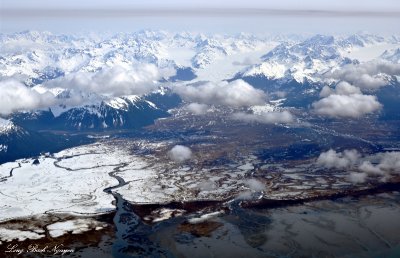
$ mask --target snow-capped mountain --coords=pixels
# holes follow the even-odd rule
[[[366,47],[385,43],[398,44],[400,40],[395,36],[386,38],[381,36],[366,34],[356,34],[348,36],[340,36],[318,35],[305,39],[297,35],[260,37],[244,34],[229,36],[197,34],[189,33],[173,33],[162,31],[144,31],[130,33],[122,33],[111,36],[96,37],[88,36],[80,37],[68,35],[56,35],[46,32],[28,31],[11,34],[0,34],[0,77],[7,77],[17,76],[26,80],[26,85],[35,85],[71,73],[82,71],[94,72],[106,67],[111,67],[115,65],[128,66],[139,63],[150,63],[155,64],[159,67],[167,67],[200,70],[205,68],[216,61],[238,54],[251,56],[253,52],[264,51],[264,55],[260,54],[260,62],[258,66],[252,66],[241,72],[246,75],[263,74],[271,78],[279,78],[289,74],[300,82],[303,78],[312,79],[314,72],[321,72],[334,66],[350,62],[343,53]],[[277,46],[269,52],[270,45]],[[283,64],[286,72],[282,72]]]
[[[398,54],[395,50],[387,51],[382,55],[373,53],[387,46],[398,45],[399,43],[396,37],[385,38],[380,36],[365,34],[356,34],[345,37],[339,36],[316,35],[303,41],[297,42],[284,42],[279,45],[261,57],[261,62],[248,67],[239,72],[237,77],[264,77],[271,80],[278,80],[289,81],[294,80],[300,83],[309,82],[316,83],[320,82],[323,74],[330,71],[339,69],[346,65],[359,63],[362,62],[353,56],[359,56],[365,51],[365,56],[373,56],[369,59],[385,59],[394,63],[398,62]],[[352,56],[352,52],[356,52],[357,55]]]
[[[23,89],[25,94],[32,95],[34,100],[44,94],[50,93],[53,98],[48,105],[29,106],[22,105],[21,111],[2,112],[0,122],[0,162],[26,156],[36,155],[43,151],[53,151],[89,141],[83,134],[72,135],[56,134],[50,132],[87,132],[139,128],[153,123],[155,119],[171,115],[169,110],[180,107],[182,100],[174,91],[175,86],[199,85],[207,80],[217,84],[225,80],[243,79],[253,87],[263,90],[281,100],[282,107],[306,108],[320,99],[319,94],[326,81],[325,74],[352,64],[362,64],[367,60],[378,59],[394,64],[400,63],[400,36],[383,37],[367,34],[359,34],[343,36],[317,35],[310,37],[299,35],[258,36],[244,34],[234,35],[208,35],[184,32],[144,31],[110,35],[56,35],[46,32],[28,31],[10,34],[0,34],[0,83],[13,80],[11,84],[3,83],[1,87],[11,85],[17,89]],[[389,118],[397,116],[397,98],[392,99],[393,89],[397,90],[398,76],[381,74],[373,79],[395,82],[375,94],[385,104],[382,112]],[[138,86],[137,91],[131,89]]]
[[[30,157],[38,155],[45,152],[52,152],[77,145],[91,142],[92,140],[83,135],[74,135],[56,134],[45,132],[40,132],[24,128],[9,120],[1,119],[0,117],[0,164],[12,160],[24,157],[30,156]]]
[[[138,96],[126,96],[124,97],[117,97],[97,104],[74,108],[62,113],[60,116],[54,118],[55,124],[62,128],[79,129],[77,130],[92,129],[123,128],[136,128],[150,124],[156,119],[167,115],[166,111],[160,109],[153,103]]]
[[[63,104],[63,98],[67,103],[71,96],[71,90],[55,88],[46,86],[48,82],[77,73],[95,73],[108,67],[118,66],[128,70],[133,66],[149,63],[161,68],[175,69],[176,75],[164,79],[171,82],[192,80],[196,78],[196,69],[201,69],[214,61],[235,53],[250,51],[262,46],[263,41],[250,35],[239,35],[234,37],[222,36],[208,36],[200,34],[182,33],[171,33],[160,31],[142,31],[126,34],[119,34],[109,37],[80,37],[64,35],[54,35],[47,32],[26,31],[20,33],[0,35],[0,78],[11,78],[20,81],[41,93],[50,92],[56,96],[60,103],[47,110],[17,113],[12,116],[12,120],[17,124],[30,129],[72,129],[77,130],[93,129],[128,128],[141,126],[151,123],[155,119],[166,115],[167,107],[172,107],[181,101],[173,95],[169,100],[170,93],[160,96],[151,95],[146,96],[160,102],[156,104],[142,97],[125,95],[112,98],[97,94],[79,93],[79,98],[83,99],[82,103],[75,105]],[[73,87],[78,79],[67,82]]]
[[[134,33],[124,34],[120,33],[113,36],[104,38],[78,37],[62,35],[53,35],[47,32],[26,31],[21,33],[0,35],[0,68],[0,77],[7,77],[17,76],[25,80],[26,84],[32,86],[63,75],[80,71],[94,72],[106,67],[111,67],[115,65],[128,66],[139,63],[150,63],[155,64],[159,67],[173,67],[201,69],[217,60],[236,53],[244,53],[262,49],[272,39],[260,38],[250,35],[225,36],[183,33],[171,33],[160,31],[141,31]]]
[[[13,123],[12,121],[1,118],[0,119],[0,135],[9,135],[15,133],[22,132],[22,128],[21,128]]]
[[[255,37],[241,34],[236,37],[220,37],[216,36],[212,37],[208,37],[204,35],[199,35],[196,39],[196,43],[195,47],[196,51],[196,55],[192,59],[192,66],[195,68],[203,68],[205,67],[214,61],[233,54],[236,53],[242,53],[254,51],[260,49],[265,45],[265,41],[262,40]]]
[[[31,130],[42,130],[46,129],[63,130],[100,130],[122,128],[138,128],[152,123],[155,119],[168,116],[167,110],[169,107],[164,109],[164,102],[174,101],[174,107],[180,103],[180,99],[173,94],[168,92],[162,95],[157,92],[142,97],[133,95],[118,97],[73,107],[54,106],[46,110],[41,110],[33,112],[23,112],[15,113],[11,118],[14,123]],[[155,103],[160,102],[160,107],[148,99],[154,100]]]
[[[389,61],[395,63],[400,63],[400,48],[396,48],[398,49],[385,50],[385,51],[381,56],[381,58]]]
[[[27,31],[13,34],[0,34],[0,80],[13,78],[42,93],[48,91],[55,95],[59,101],[54,105],[38,111],[24,112],[11,115],[12,122],[28,129],[46,128],[80,130],[120,128],[131,128],[151,123],[154,119],[168,115],[167,111],[180,103],[180,98],[170,92],[164,95],[158,93],[142,96],[134,96],[127,94],[113,95],[87,92],[81,88],[73,90],[84,92],[78,96],[82,101],[75,105],[66,102],[71,98],[71,89],[80,85],[80,76],[67,81],[67,85],[63,84],[64,90],[47,84],[80,73],[94,74],[117,66],[128,71],[133,67],[140,67],[147,64],[155,65],[159,69],[174,70],[177,74],[156,79],[160,85],[167,87],[174,83],[188,81],[192,83],[210,80],[225,80],[242,78],[254,86],[264,85],[274,85],[272,89],[263,87],[268,91],[281,90],[280,86],[298,93],[318,95],[318,85],[322,82],[324,74],[349,64],[357,64],[361,62],[350,54],[361,50],[378,47],[376,52],[387,45],[393,46],[382,54],[383,50],[375,57],[399,64],[399,48],[392,49],[400,43],[399,37],[393,36],[387,38],[369,34],[357,34],[346,36],[316,35],[308,38],[296,35],[283,35],[263,37],[244,34],[227,36],[189,33],[173,33],[162,31],[144,31],[97,36],[89,35],[82,36],[56,35],[46,32]],[[313,87],[297,88],[303,85],[313,85]],[[134,80],[136,75],[124,80]]]
[[[49,146],[52,144],[57,145],[57,142],[54,137],[44,136],[38,133],[28,131],[12,122],[12,121],[0,118],[0,163],[12,159],[20,157],[27,155],[39,153],[45,146]]]
[[[263,56],[262,57],[262,63],[248,67],[240,73],[240,77],[263,76],[269,79],[284,79],[288,81],[293,79],[301,83],[305,81],[315,82],[319,80],[320,75],[334,68],[341,67],[354,61],[342,56],[340,52],[341,46],[343,41],[338,41],[332,36],[317,35],[297,44],[285,43],[281,44]]]
[[[354,34],[339,40],[338,45],[342,47],[347,50],[350,50],[356,47],[365,47],[371,45],[382,43],[386,41],[390,41],[390,39],[385,39],[384,37],[376,35],[368,34]]]
[[[14,124],[12,121],[0,118],[0,156],[4,156],[9,150],[9,142],[11,138],[22,136],[27,133],[22,129],[22,128]]]

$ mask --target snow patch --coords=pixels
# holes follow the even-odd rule
[[[58,222],[48,225],[47,228],[51,237],[56,238],[66,234],[70,232],[73,234],[78,234],[92,230],[99,230],[107,226],[107,224],[88,218],[84,218],[86,219],[78,219],[70,220],[62,222]]]

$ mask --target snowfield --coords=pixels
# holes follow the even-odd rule
[[[111,202],[115,199],[110,195],[103,192],[104,188],[117,184],[116,180],[108,175],[116,165],[105,165],[105,163],[115,164],[121,161],[119,155],[104,155],[106,150],[97,145],[96,146],[82,147],[77,153],[87,150],[86,153],[76,156],[69,156],[72,154],[65,151],[52,157],[39,157],[39,165],[33,165],[34,159],[17,160],[13,163],[7,163],[0,166],[1,174],[6,174],[12,166],[15,167],[11,177],[0,183],[1,187],[1,210],[0,221],[4,221],[17,218],[28,217],[40,214],[49,213],[66,213],[88,215],[94,215],[112,211],[115,207]],[[103,153],[102,157],[98,154],[90,154],[91,148],[96,148],[97,153]],[[84,160],[82,156],[87,156],[88,159]]]

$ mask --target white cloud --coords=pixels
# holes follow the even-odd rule
[[[354,86],[346,82],[342,81],[343,82],[340,82],[336,85],[334,90],[328,86],[324,86],[320,93],[320,97],[327,97],[334,94],[339,95],[345,95],[358,94],[362,94],[360,88]]]
[[[321,153],[316,163],[317,165],[328,168],[333,168],[345,170],[352,170],[348,177],[349,181],[356,183],[362,183],[371,178],[377,178],[381,181],[388,181],[393,174],[400,174],[400,152],[385,152],[372,155],[368,155],[362,156],[357,150],[346,150],[342,152],[337,152],[331,149],[329,151]]]
[[[187,101],[211,105],[217,105],[233,107],[240,107],[265,104],[266,98],[266,94],[262,90],[256,89],[242,80],[236,80],[229,83],[223,82],[216,84],[210,82],[198,86],[186,85],[178,85],[174,87],[174,91]]]
[[[168,153],[169,157],[174,161],[177,162],[182,162],[191,158],[192,154],[192,152],[190,149],[190,148],[180,145],[175,145]]]
[[[331,88],[328,86],[324,86],[321,91],[319,95],[319,96],[324,98],[329,96],[335,93],[335,91]]]
[[[205,181],[201,181],[198,185],[198,188],[202,191],[211,191],[216,189],[217,187],[217,186],[214,181],[210,180],[203,180]]]
[[[330,149],[329,151],[321,153],[317,160],[317,165],[322,166],[329,168],[334,168],[341,169],[350,167],[355,165],[358,161],[361,156],[356,150],[346,150],[342,153],[338,153],[334,150]]]
[[[382,105],[377,100],[376,96],[359,94],[355,93],[357,94],[343,95],[333,94],[318,101],[313,103],[312,105],[316,113],[327,116],[339,118],[339,117],[352,118],[357,118],[367,114],[372,113],[381,109]]]
[[[356,184],[364,183],[367,179],[367,175],[365,173],[355,172],[351,172],[348,177],[348,180],[353,183]]]
[[[390,152],[383,154],[379,155],[380,161],[379,165],[381,169],[388,170],[392,171],[396,173],[400,173],[400,152]]]
[[[206,113],[209,108],[209,106],[205,104],[191,103],[184,108],[187,110],[187,111],[193,114],[197,115],[201,115]]]
[[[250,188],[251,191],[259,192],[260,191],[264,191],[265,189],[265,185],[261,182],[258,180],[251,178],[253,179],[250,179],[246,181],[246,185]]]
[[[361,94],[362,94],[360,88],[354,86],[346,82],[342,81],[343,82],[340,82],[336,85],[335,90],[336,94],[341,95]]]
[[[375,161],[374,164],[370,161],[369,160],[363,161],[359,167],[360,170],[372,176],[383,176],[387,174],[388,173],[400,174],[400,152],[388,152],[384,153],[380,153],[370,158]]]
[[[156,81],[157,81],[167,74],[159,70],[155,65],[151,64],[139,64],[128,69],[125,67],[119,66],[107,67],[95,73],[83,72],[73,73],[61,78],[50,81],[44,85],[47,87],[73,89],[85,92],[91,92],[114,97],[126,95],[140,95],[148,93],[156,89],[157,87]],[[171,72],[167,70],[168,76]]]
[[[383,175],[384,173],[378,166],[374,166],[370,161],[363,161],[361,165],[359,166],[359,170],[366,173],[366,174],[371,175]]]
[[[250,200],[254,198],[256,196],[252,195],[256,192],[260,192],[265,190],[265,185],[260,181],[256,179],[250,178],[252,179],[249,179],[244,182],[245,184],[245,185],[250,189],[239,193],[236,198],[238,200]]]
[[[316,113],[332,117],[344,117],[357,118],[363,115],[371,113],[381,109],[382,105],[378,102],[376,96],[370,95],[364,95],[359,88],[344,81],[340,81],[333,89],[328,86],[323,87],[320,93],[320,97],[324,98],[312,104],[312,105]]]
[[[388,82],[385,75],[400,75],[400,64],[394,64],[389,62],[383,61],[373,61],[355,65],[351,64],[345,66],[341,69],[327,74],[326,77],[339,80],[348,82],[362,89],[377,89],[388,84]]]
[[[280,112],[264,112],[260,114],[250,114],[242,112],[235,113],[232,115],[232,119],[242,121],[249,123],[259,123],[263,124],[284,123],[291,123],[295,120],[293,116],[290,112],[285,110],[286,111]]]
[[[272,92],[271,95],[274,95],[279,98],[285,98],[287,95],[287,93],[283,91],[274,91],[276,92]]]
[[[14,112],[21,111],[29,110],[48,107],[55,102],[55,96],[49,92],[41,94],[33,89],[27,87],[18,81],[10,79],[5,81],[0,81],[0,115],[8,115]]]
[[[238,200],[251,200],[252,198],[252,192],[250,191],[246,191],[239,193],[236,198]]]

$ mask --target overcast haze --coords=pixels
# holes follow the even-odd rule
[[[85,1],[79,0],[59,1],[49,0],[2,0],[3,7],[7,8],[86,8],[117,7],[125,8],[126,7],[136,8],[140,7],[161,8],[179,8],[202,7],[231,8],[237,7],[283,9],[294,9],[345,10],[349,10],[358,11],[362,10],[377,11],[400,11],[398,0],[337,0],[333,1],[325,0],[283,0],[279,1],[265,0],[249,0],[245,1],[233,0],[206,1],[202,0],[171,0],[169,1],[163,0],[129,1],[130,0],[115,0],[111,1],[101,0],[87,0]]]
[[[40,0],[1,0],[1,32],[12,32],[30,29],[37,30],[47,30],[55,32],[108,31],[132,31],[141,29],[189,30],[193,31],[234,33],[239,32],[262,33],[350,33],[362,31],[377,32],[381,34],[390,34],[397,33],[400,14],[400,3],[396,0],[346,0],[329,1],[325,0],[307,0],[303,1],[293,0],[269,1],[256,0],[240,1],[202,1],[198,0],[186,1],[181,0],[163,1],[159,0],[133,1],[118,0],[112,1],[99,0],[81,1],[76,0],[66,1]]]

